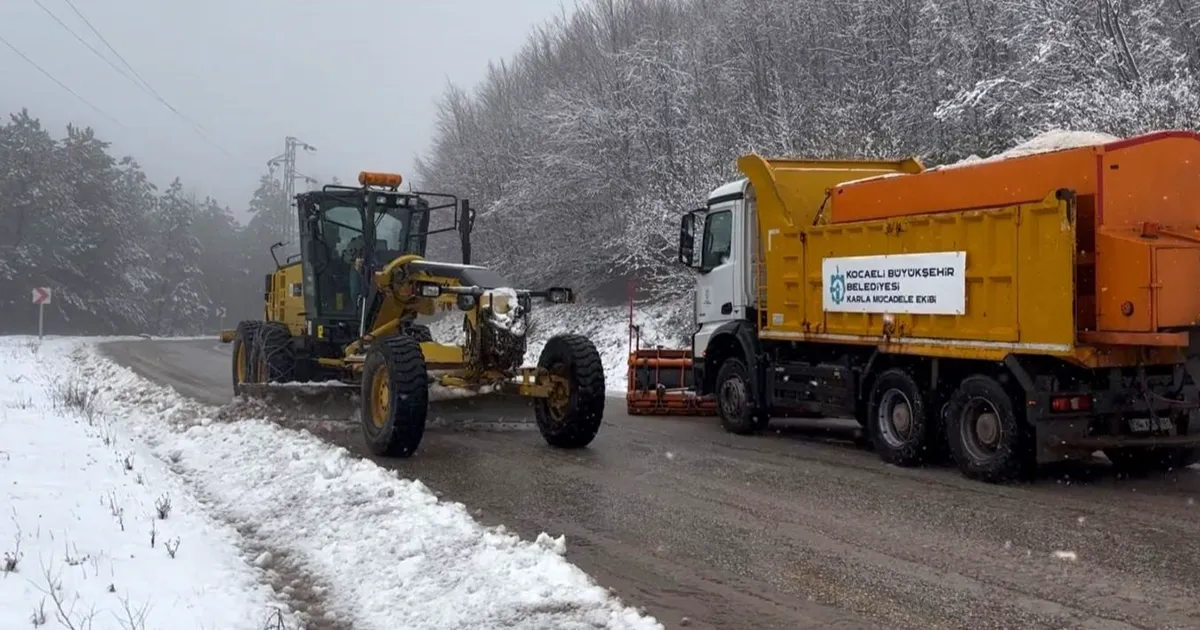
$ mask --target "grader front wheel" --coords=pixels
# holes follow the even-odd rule
[[[377,456],[410,457],[417,450],[424,433],[428,408],[428,378],[426,364],[418,340],[405,335],[397,335],[376,342],[367,355],[363,369],[361,399],[361,422],[367,447]]]
[[[542,436],[549,445],[559,448],[583,448],[592,442],[601,425],[605,401],[605,381],[603,365],[595,345],[587,337],[573,334],[563,334],[550,338],[541,353],[537,367],[546,370],[550,377],[550,396],[535,401],[535,418]]]

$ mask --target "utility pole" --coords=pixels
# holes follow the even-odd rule
[[[285,141],[285,148],[284,152],[268,161],[269,173],[272,178],[277,167],[282,163],[283,167],[282,185],[286,207],[286,211],[281,219],[283,223],[280,233],[284,235],[285,250],[288,254],[295,253],[299,250],[298,216],[294,210],[295,183],[297,179],[304,179],[307,183],[314,184],[318,181],[306,175],[301,174],[296,171],[296,161],[297,147],[309,152],[315,152],[316,148],[292,136],[286,136]]]

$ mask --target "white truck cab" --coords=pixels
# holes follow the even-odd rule
[[[753,188],[745,178],[722,185],[709,193],[705,207],[684,214],[681,225],[679,252],[680,262],[698,271],[694,297],[694,304],[697,328],[693,335],[692,350],[694,359],[696,382],[700,391],[707,394],[705,382],[711,382],[712,374],[704,379],[704,358],[709,350],[711,340],[718,331],[728,331],[731,323],[746,322],[753,325],[755,314],[756,280],[752,254],[757,246],[757,232]]]

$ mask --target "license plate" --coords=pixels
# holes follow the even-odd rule
[[[1129,419],[1130,431],[1136,433],[1145,433],[1154,430],[1160,432],[1169,432],[1174,428],[1174,424],[1171,419],[1166,417],[1146,418],[1135,417]]]

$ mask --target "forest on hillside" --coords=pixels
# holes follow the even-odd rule
[[[920,157],[929,165],[992,154],[1054,127],[1126,136],[1158,128],[1196,128],[1200,120],[1200,3],[1196,0],[618,0],[581,0],[579,10],[543,25],[515,57],[490,65],[485,80],[470,90],[452,85],[441,99],[436,138],[418,168],[425,186],[470,192],[478,211],[476,253],[525,283],[568,282],[581,289],[597,286],[597,279],[629,276],[667,296],[684,294],[692,287],[686,271],[674,263],[679,213],[700,206],[709,189],[736,177],[735,158],[742,153],[815,157]]]
[[[267,247],[280,240],[278,212],[286,211],[279,182],[264,177],[248,206],[252,218],[245,227],[236,222],[229,207],[185,189],[185,183],[178,178],[161,190],[150,182],[134,158],[112,156],[108,145],[89,128],[70,126],[63,137],[56,137],[28,111],[21,111],[0,127],[0,334],[36,333],[37,310],[31,303],[31,288],[46,285],[54,290],[52,303],[46,310],[46,331],[55,334],[184,334],[213,333],[220,324],[217,307],[226,308],[225,325],[233,325],[238,318],[261,316],[264,274],[273,267]]]
[[[478,210],[473,258],[527,287],[569,283],[586,296],[617,298],[630,276],[667,299],[682,296],[692,287],[686,271],[673,264],[679,213],[701,204],[708,190],[736,176],[734,160],[742,152],[813,157],[921,157],[928,165],[994,153],[1050,128],[1104,131],[1121,137],[1158,128],[1200,129],[1200,0],[580,0],[577,8],[536,28],[520,52],[490,65],[483,81],[469,89],[451,85],[440,99],[434,141],[418,163],[417,186],[469,197]],[[36,310],[29,304],[31,287],[46,284],[57,291],[47,314],[48,331],[68,333],[210,334],[218,327],[217,307],[227,308],[226,325],[261,312],[263,277],[273,266],[266,247],[280,239],[278,212],[287,212],[279,183],[266,176],[247,206],[251,220],[240,226],[227,205],[188,189],[185,174],[163,189],[153,186],[133,158],[116,156],[87,126],[69,128],[60,137],[23,110],[0,126],[0,334],[36,331]],[[459,252],[453,237],[431,241],[431,255],[457,261]]]

